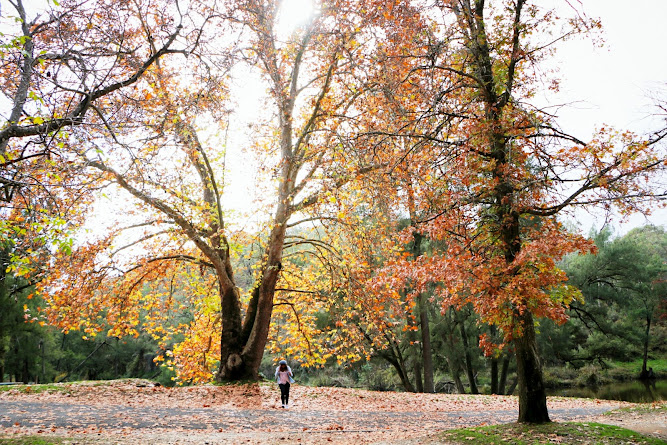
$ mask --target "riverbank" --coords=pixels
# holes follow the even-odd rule
[[[638,381],[641,370],[642,364],[641,360],[631,362],[610,362],[602,364],[599,363],[589,364],[580,368],[574,368],[569,366],[559,367],[545,367],[544,372],[544,376],[545,385],[550,388],[575,387],[580,387],[602,385],[620,382],[625,382]],[[656,380],[667,380],[667,359],[653,360],[649,362],[649,367],[653,369]]]

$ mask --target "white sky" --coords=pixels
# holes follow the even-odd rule
[[[556,62],[559,67],[562,81],[559,102],[578,102],[559,112],[559,122],[564,130],[586,141],[596,128],[604,124],[620,129],[628,129],[641,134],[657,129],[664,121],[652,116],[656,112],[651,95],[667,100],[667,59],[662,48],[667,40],[667,0],[634,0],[630,2],[618,0],[581,0],[587,16],[600,18],[603,23],[605,44],[601,49],[581,40],[566,43],[558,52]],[[654,213],[648,221],[641,215],[634,216],[625,225],[615,222],[611,225],[621,233],[648,222],[658,225],[667,225],[667,213],[664,209]],[[594,219],[582,216],[579,222],[582,230],[586,233],[592,225],[598,230],[604,222],[603,218]],[[579,5],[579,0],[568,0],[573,4]],[[552,0],[565,5],[565,0]]]
[[[648,96],[659,88],[665,89],[667,81],[667,61],[660,48],[667,40],[667,2],[659,0],[635,0],[628,2],[617,0],[582,0],[587,15],[602,19],[605,46],[601,48],[594,47],[590,43],[579,41],[568,42],[560,48],[557,60],[562,75],[561,92],[564,98],[581,102],[576,109],[569,109],[560,117],[564,126],[577,128],[584,134],[590,134],[593,128],[603,123],[639,131],[650,128],[650,122],[645,118],[652,113],[651,101]]]

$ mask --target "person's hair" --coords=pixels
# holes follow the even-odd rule
[[[287,364],[283,363],[281,363],[280,366],[281,370],[283,368],[287,368]]]

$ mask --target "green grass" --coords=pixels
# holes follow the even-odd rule
[[[51,445],[70,444],[74,443],[72,440],[60,438],[49,438],[33,436],[21,436],[23,437],[8,438],[4,438],[0,437],[0,445]]]
[[[663,413],[667,418],[667,402],[657,402],[652,404],[643,404],[636,406],[625,408],[621,408],[606,412],[602,415],[609,416],[613,416],[620,413],[643,414]]]
[[[589,386],[591,377],[598,384],[605,384],[623,381],[637,381],[642,367],[642,359],[638,359],[630,362],[610,361],[606,362],[606,367],[602,367],[598,364],[589,364],[577,369],[566,367],[546,367],[544,370],[544,377],[546,386],[552,388],[580,386]],[[652,359],[648,361],[648,367],[652,368],[656,376],[663,379],[667,376],[667,359]]]
[[[619,427],[595,423],[557,423],[553,422],[545,424],[537,425],[517,424],[519,423],[470,428],[447,431],[437,436],[436,440],[428,443],[455,444],[519,445],[548,444],[555,443],[571,445],[582,444],[599,445],[626,444],[665,445],[665,440],[653,438]]]
[[[641,370],[643,361],[642,359],[640,359],[630,362],[614,362],[610,363],[611,366],[625,370],[634,374],[635,379],[639,374]],[[667,359],[650,359],[647,363],[647,367],[651,368],[652,367],[656,375],[664,377],[667,376]]]
[[[4,385],[0,386],[0,392],[4,392],[14,390],[18,391],[18,392],[27,394],[29,393],[33,393],[37,394],[47,392],[62,392],[66,393],[70,392],[70,387],[62,384],[35,384],[31,385],[24,384],[20,385]]]
[[[15,390],[22,393],[32,393],[37,394],[45,392],[60,392],[67,393],[71,392],[72,387],[79,386],[89,386],[93,387],[108,386],[124,383],[134,385],[147,385],[155,382],[146,379],[129,378],[127,379],[105,380],[92,380],[76,381],[64,383],[32,384],[0,385],[0,392]]]

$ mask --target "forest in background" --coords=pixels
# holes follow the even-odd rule
[[[568,322],[560,326],[547,320],[540,323],[538,340],[546,368],[546,380],[549,387],[593,385],[641,378],[642,367],[653,368],[656,378],[664,378],[667,371],[667,307],[665,297],[667,289],[667,234],[662,227],[645,226],[618,237],[606,228],[592,236],[599,249],[598,255],[574,255],[565,259],[561,265],[568,274],[569,282],[582,290],[583,298],[570,306]],[[74,331],[65,334],[50,326],[25,320],[26,307],[33,310],[42,303],[32,287],[21,287],[21,280],[8,274],[0,291],[0,303],[4,311],[0,332],[0,367],[4,381],[37,382],[41,383],[137,377],[151,379],[167,386],[189,382],[176,382],[176,375],[168,364],[155,362],[155,358],[164,352],[157,341],[144,333],[136,337],[109,337],[103,334],[84,341],[82,332]],[[512,394],[516,385],[515,364],[510,350],[492,358],[485,357],[479,345],[479,335],[489,329],[480,327],[478,319],[470,308],[453,309],[442,314],[436,304],[429,304],[430,342],[434,359],[434,391],[441,392]],[[341,363],[333,356],[320,366],[303,368],[298,362],[290,361],[300,383],[318,386],[360,387],[375,390],[424,391],[423,343],[414,339],[414,334],[396,326],[397,338],[391,346],[359,361]],[[265,356],[261,370],[265,378],[271,379],[274,366],[279,358],[291,359],[286,351],[276,348]],[[326,332],[336,327],[326,311],[318,315],[318,328]],[[613,370],[602,378],[603,370]]]

